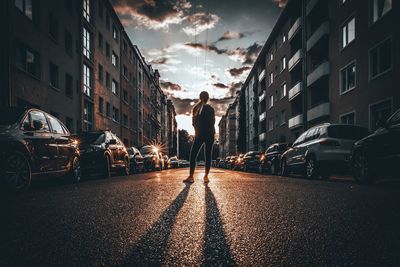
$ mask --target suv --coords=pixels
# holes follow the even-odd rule
[[[293,144],[286,152],[282,154],[281,165],[282,171],[282,175],[288,175],[290,171],[299,171],[304,174],[308,178],[321,178],[325,179],[329,178],[330,174],[335,168],[340,169],[347,169],[351,154],[351,151],[356,140],[363,138],[368,134],[368,130],[364,127],[342,124],[331,124],[327,123],[313,127],[301,134]]]
[[[93,131],[79,133],[76,137],[78,140],[81,153],[81,158],[82,172],[85,174],[89,174],[101,172],[102,176],[106,178],[111,177],[111,171],[116,170],[125,175],[129,175],[130,168],[129,157],[128,153],[124,145],[118,137],[110,131],[105,130]]]
[[[129,155],[130,163],[130,169],[131,173],[136,173],[144,170],[144,167],[143,158],[139,150],[135,147],[126,148]]]
[[[169,157],[168,164],[168,168],[170,169],[174,168],[178,168],[179,166],[179,162],[177,157],[175,156],[170,158]]]
[[[151,171],[157,170],[161,170],[162,168],[162,159],[160,154],[158,150],[155,146],[150,145],[146,145],[141,148],[140,151],[143,156],[144,164],[145,169],[148,171],[153,170]]]
[[[400,163],[400,108],[387,121],[381,120],[378,124],[379,128],[372,134],[356,142],[354,148],[352,155],[351,164],[355,180],[359,182],[373,182],[375,176],[382,174],[389,177],[398,177],[398,171]]]
[[[70,132],[58,119],[43,111],[36,109],[14,108],[0,108],[0,176],[8,189],[17,192],[26,190],[30,185],[32,176],[44,175],[45,174],[56,176],[68,174],[73,181],[80,181],[81,177],[80,160],[79,150],[76,141],[70,136]]]
[[[259,170],[260,173],[269,173],[273,175],[278,175],[280,172],[281,160],[281,156],[288,148],[288,144],[284,143],[277,143],[270,146],[269,146],[265,153],[262,155],[260,159]]]

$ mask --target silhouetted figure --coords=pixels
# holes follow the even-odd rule
[[[208,175],[211,167],[212,149],[214,141],[215,130],[214,126],[215,122],[215,111],[208,103],[209,98],[209,94],[205,91],[200,93],[200,101],[193,107],[192,114],[192,123],[194,127],[195,131],[195,139],[192,146],[190,156],[190,173],[188,178],[183,181],[191,183],[195,181],[193,175],[195,170],[197,157],[200,149],[204,144],[205,158],[205,171],[204,182],[207,183],[209,182]]]

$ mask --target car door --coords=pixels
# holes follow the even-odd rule
[[[46,172],[53,171],[57,170],[57,159],[58,150],[56,142],[54,136],[51,132],[51,130],[44,112],[37,110],[31,110],[25,118],[22,126],[24,130],[24,140],[28,143],[31,148],[31,153],[34,164],[33,168],[33,172]],[[40,128],[35,128],[33,124],[39,124],[36,122],[40,122],[41,126]]]
[[[301,160],[302,154],[304,147],[303,143],[304,145],[305,136],[307,135],[308,131],[306,131],[298,137],[294,143],[292,148],[288,151],[287,156],[287,165],[291,166],[296,165],[298,165],[302,163],[302,158]]]
[[[118,143],[116,139],[114,137],[114,135],[108,132],[107,134],[106,132],[106,144],[111,154],[111,164],[114,165],[118,164],[119,159],[118,150]],[[114,144],[115,143],[110,143],[111,140],[115,140],[117,142]]]

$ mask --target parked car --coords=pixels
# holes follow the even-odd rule
[[[288,148],[288,144],[286,143],[277,143],[271,145],[260,158],[259,167],[259,172],[262,173],[269,173],[273,175],[278,175],[280,172],[281,160],[281,156]]]
[[[238,156],[231,156],[228,161],[226,165],[226,168],[230,169],[234,169],[235,167],[236,161],[238,158]]]
[[[143,157],[144,161],[144,166],[146,171],[150,171],[161,170],[162,168],[162,161],[161,156],[157,148],[151,145],[146,145],[141,148],[140,151]]]
[[[190,163],[186,160],[179,160],[179,167],[182,168],[189,167],[190,165]]]
[[[226,156],[228,157],[225,157],[223,165],[225,169],[226,167],[226,170],[229,166],[229,162],[231,158],[231,156]]]
[[[239,165],[239,168],[245,172],[257,170],[258,172],[259,166],[260,156],[260,152],[258,151],[250,151],[245,154],[244,155]]]
[[[380,176],[397,178],[399,177],[400,155],[400,108],[386,121],[382,120],[378,123],[379,128],[372,134],[360,140],[355,143],[351,159],[351,164],[354,177],[356,181],[365,183],[374,182],[376,178]]]
[[[68,175],[71,180],[76,182],[81,180],[80,154],[77,142],[70,135],[70,133],[63,123],[53,116],[39,109],[30,109],[13,107],[9,108],[1,107],[0,112],[0,176],[7,189],[15,192],[19,192],[27,190],[31,183],[32,177],[47,175],[55,176]]]
[[[232,169],[238,170],[242,170],[243,168],[243,159],[245,154],[238,154],[240,155],[236,157],[231,168]]]
[[[133,173],[143,172],[144,170],[144,166],[143,157],[138,148],[134,147],[126,148],[129,155],[130,167],[130,172]]]
[[[205,166],[205,162],[203,161],[198,161],[197,164],[197,166]]]
[[[293,171],[299,172],[303,174],[308,178],[319,178],[328,179],[331,173],[337,170],[347,170],[354,142],[364,137],[369,133],[366,128],[358,126],[341,124],[331,124],[327,123],[313,127],[301,134],[289,149],[283,153],[281,161],[282,175],[287,175]]]
[[[168,161],[169,159],[167,155],[162,155],[162,169],[166,170],[167,168],[168,170]]]
[[[174,157],[170,157],[168,161],[168,168],[172,169],[173,168],[178,168],[179,166],[179,162],[177,157],[175,155]]]
[[[123,175],[129,175],[130,167],[129,155],[123,143],[115,134],[108,130],[101,130],[97,131],[82,132],[74,136],[78,141],[81,154],[81,164],[83,175],[100,174],[105,178],[111,177],[111,172],[116,171]]]

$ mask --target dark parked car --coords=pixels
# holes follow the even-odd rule
[[[244,169],[243,168],[243,159],[245,154],[239,154],[239,156],[236,156],[235,159],[232,164],[231,169],[240,170]]]
[[[288,148],[288,144],[284,143],[277,143],[271,145],[260,158],[259,171],[261,173],[269,173],[273,175],[278,175],[280,172],[280,167],[281,163],[280,160],[281,156]]]
[[[170,158],[169,157],[168,164],[168,168],[172,169],[173,168],[178,168],[179,166],[179,162],[177,157],[175,156]]]
[[[0,177],[8,189],[16,192],[25,190],[30,186],[32,176],[45,175],[58,176],[68,174],[73,181],[78,181],[81,179],[80,156],[76,140],[71,137],[68,130],[58,119],[43,111],[36,109],[10,108],[0,108]]]
[[[395,178],[399,178],[400,160],[400,110],[398,110],[386,121],[382,121],[378,124],[379,128],[372,134],[360,140],[355,143],[352,155],[351,162],[354,177],[356,181],[367,183],[372,182],[381,175],[386,177]]]
[[[110,131],[105,130],[103,131],[98,131],[84,132],[80,133],[75,136],[78,141],[81,154],[81,165],[83,174],[100,174],[104,177],[107,178],[111,177],[111,172],[115,170],[120,172],[123,175],[129,175],[130,167],[128,153],[124,145],[118,137]]]
[[[226,168],[230,169],[234,169],[235,167],[236,161],[238,157],[236,156],[230,156],[230,157],[226,164]]]
[[[259,169],[260,153],[259,151],[248,151],[243,157],[239,165],[239,168],[242,170],[246,172]]]
[[[304,174],[307,178],[313,179],[317,178],[328,179],[331,173],[347,172],[352,150],[355,142],[368,134],[368,130],[363,127],[353,125],[339,124],[332,124],[326,123],[310,128],[298,137],[291,147],[287,151],[282,154],[281,162],[282,174],[285,176],[294,171]]]
[[[162,155],[161,153],[162,165],[162,169],[164,170],[168,169],[168,161],[169,159],[167,155]]]
[[[144,170],[144,166],[143,157],[140,152],[136,147],[131,147],[126,149],[129,155],[130,163],[130,169],[131,173],[136,173],[145,171]]]
[[[151,145],[146,145],[141,148],[140,151],[143,157],[145,170],[149,171],[160,170],[162,169],[162,161],[161,156],[157,148]]]

